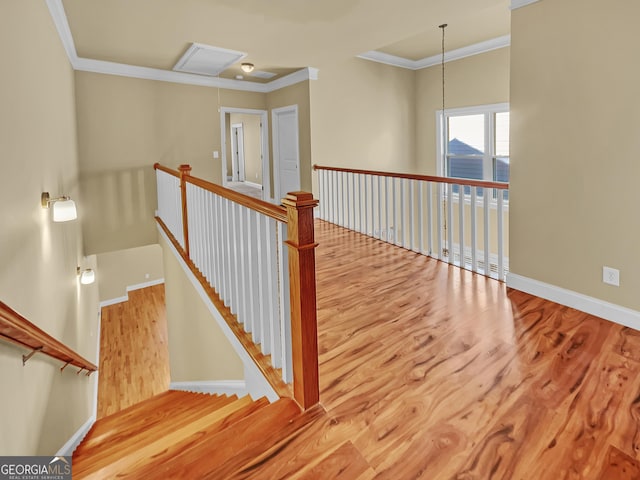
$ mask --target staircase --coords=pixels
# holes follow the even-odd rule
[[[305,423],[299,407],[292,399],[283,398],[270,405],[264,397],[254,402],[247,396],[241,398],[179,391],[167,391],[112,415],[98,420],[73,454],[73,479],[152,478],[181,479],[228,478],[250,466],[254,460]]]

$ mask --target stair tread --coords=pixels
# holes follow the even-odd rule
[[[122,452],[134,451],[155,443],[157,439],[197,422],[210,415],[215,414],[227,406],[237,401],[236,397],[216,396],[207,397],[199,394],[192,394],[192,396],[182,399],[180,405],[174,405],[163,410],[155,410],[148,413],[144,410],[140,411],[137,417],[129,419],[129,424],[115,429],[109,434],[94,441],[90,438],[88,445],[78,449],[74,457],[74,474],[80,474],[96,470],[111,462],[114,457],[122,456]]]
[[[162,406],[171,404],[176,401],[185,397],[189,392],[174,390],[164,392],[105,417],[98,419],[88,434],[96,435],[100,435],[104,432],[111,430],[114,424],[120,424],[137,415],[142,411],[152,408],[161,408]]]
[[[190,441],[188,445],[177,446],[174,455],[161,462],[148,465],[133,472],[130,478],[206,478],[213,474],[212,478],[227,478],[220,470],[235,470],[237,461],[243,464],[255,456],[256,451],[261,451],[265,448],[264,441],[279,433],[282,428],[293,423],[295,418],[301,416],[299,407],[292,399],[286,398],[280,400],[246,416],[224,430],[207,432],[196,442]]]
[[[230,403],[215,411],[197,418],[176,430],[172,430],[163,435],[157,435],[155,440],[145,445],[135,445],[135,448],[123,448],[116,460],[105,464],[97,465],[76,473],[74,464],[74,478],[98,479],[109,478],[123,478],[129,474],[131,466],[156,457],[167,449],[167,445],[179,443],[203,430],[213,423],[224,421],[229,415],[247,405],[252,403],[250,397],[245,396]],[[129,478],[142,478],[138,476]]]
[[[88,454],[95,450],[106,450],[115,442],[134,437],[150,430],[165,418],[173,416],[179,425],[182,415],[187,415],[190,410],[203,408],[209,409],[233,400],[223,396],[212,396],[208,399],[194,394],[190,396],[181,396],[170,403],[161,405],[151,404],[145,408],[137,410],[136,415],[126,415],[116,421],[112,419],[106,427],[100,425],[101,420],[97,422],[96,428],[91,430],[83,442],[74,452],[74,456],[78,457]]]

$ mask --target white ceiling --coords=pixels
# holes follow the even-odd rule
[[[276,72],[281,76],[308,66],[319,68],[329,63],[374,51],[406,59],[410,62],[437,55],[441,49],[440,24],[447,23],[446,36],[447,51],[509,35],[510,19],[510,0],[223,0],[62,0],[78,57],[170,71],[193,42],[244,52],[248,54],[244,60],[255,64],[256,70]],[[240,72],[236,65],[222,74],[231,78]],[[528,3],[532,0],[511,0],[515,3]]]

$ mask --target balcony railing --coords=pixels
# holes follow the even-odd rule
[[[319,203],[308,193],[292,192],[282,201],[284,208],[246,196],[190,175],[191,167],[184,165],[177,171],[156,164],[158,195],[158,221],[201,283],[213,302],[230,313],[224,318],[277,391],[281,391],[281,382],[293,385],[293,396],[304,409],[319,403],[317,338],[313,209]],[[275,378],[272,370],[263,368],[269,356],[272,368],[281,371],[281,378]]]
[[[318,174],[320,205],[319,215],[322,219],[396,245],[464,268],[503,281],[508,270],[508,184],[504,183],[396,173],[314,166]]]

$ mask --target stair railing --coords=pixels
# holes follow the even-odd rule
[[[314,170],[318,172],[320,206],[319,215],[321,219],[381,240],[499,280],[504,281],[508,266],[508,183],[470,180],[464,179],[319,166],[315,165]]]
[[[85,371],[88,376],[99,368],[62,343],[42,330],[6,304],[0,301],[0,338],[32,351],[28,354],[23,356],[23,365],[37,353],[41,353],[64,362],[61,371],[71,364],[81,369],[77,373]]]
[[[307,409],[319,402],[316,297],[313,209],[318,203],[309,192],[290,192],[279,206],[255,199],[190,175],[191,167],[182,164],[178,171],[156,164],[158,199],[157,221],[201,284],[232,330],[274,388],[282,395],[289,384],[293,384],[293,396],[300,406]],[[273,369],[265,368],[265,362],[270,362]],[[278,377],[273,373],[281,371]]]

